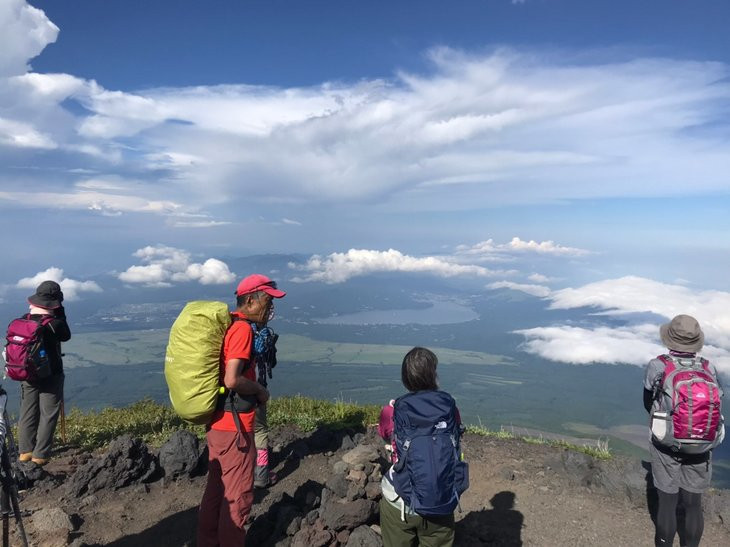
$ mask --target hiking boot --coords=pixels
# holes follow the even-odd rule
[[[266,488],[274,485],[278,480],[277,475],[273,472],[269,471],[268,467],[256,466],[254,470],[254,488]]]
[[[20,453],[18,458],[20,462],[26,462],[31,461],[32,457],[32,452],[30,453]]]
[[[31,460],[33,463],[39,466],[42,466],[48,463],[49,459],[47,458],[37,458],[33,457]]]

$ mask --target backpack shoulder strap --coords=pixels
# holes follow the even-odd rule
[[[667,354],[663,354],[656,357],[665,365],[664,371],[661,377],[662,384],[666,378],[677,368],[677,363],[674,358]]]
[[[239,322],[248,322],[252,329],[255,338],[256,331],[254,325],[249,321],[245,318],[235,315],[231,314],[231,324],[228,328],[230,329],[234,323]],[[252,353],[252,358],[248,360],[244,366],[243,371],[245,371],[252,366],[253,356],[253,350]],[[252,342],[252,351],[253,349],[253,340]]]
[[[54,316],[50,315],[44,315],[39,322],[40,325],[43,326],[49,325],[55,318]]]

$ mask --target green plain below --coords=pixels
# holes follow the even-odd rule
[[[169,332],[167,328],[116,332],[77,333],[64,347],[64,366],[70,368],[97,365],[116,366],[155,362],[163,363]],[[327,364],[387,364],[400,365],[405,354],[412,346],[333,342],[321,341],[298,335],[289,334],[281,337],[277,345],[278,360],[296,363]],[[502,365],[513,364],[513,360],[505,356],[473,351],[464,351],[446,348],[432,347],[433,351],[438,355],[440,363],[476,365]]]

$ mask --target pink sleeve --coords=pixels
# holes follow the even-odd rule
[[[394,429],[394,420],[393,422],[394,408],[389,404],[384,406],[381,411],[378,426],[378,433],[384,440],[389,441],[392,437]]]

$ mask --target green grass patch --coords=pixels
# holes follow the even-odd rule
[[[102,447],[121,435],[130,434],[153,446],[160,446],[178,429],[188,429],[203,439],[205,432],[205,427],[189,424],[178,417],[170,406],[145,399],[128,406],[85,412],[75,408],[67,415],[65,424],[66,444],[90,450]],[[301,396],[273,398],[268,405],[269,426],[273,428],[286,425],[295,425],[303,432],[311,431],[321,426],[335,430],[347,428],[360,428],[377,423],[381,405],[363,405],[339,399],[332,401],[314,399]],[[597,440],[595,445],[589,444],[578,445],[559,440],[530,436],[521,436],[504,429],[493,431],[479,424],[467,426],[467,432],[478,435],[503,439],[516,439],[535,444],[543,444],[585,453],[599,459],[611,459],[608,441]],[[61,426],[56,429],[57,443],[61,443]]]
[[[488,429],[480,424],[475,426],[467,426],[467,432],[482,436],[498,438],[499,439],[516,439],[531,444],[541,444],[563,449],[566,449],[587,454],[595,458],[603,460],[608,460],[612,458],[611,452],[608,446],[608,440],[597,439],[594,444],[585,443],[581,445],[570,443],[564,440],[530,436],[522,436],[503,429],[496,431]]]
[[[130,434],[153,446],[160,446],[178,429],[188,429],[201,438],[205,436],[205,427],[192,425],[179,418],[171,407],[148,399],[144,399],[126,407],[114,408],[110,407],[102,410],[85,412],[75,408],[70,411],[65,420],[66,445],[79,447],[90,450],[105,446],[120,435]],[[304,432],[310,431],[320,426],[336,429],[363,427],[377,422],[381,406],[375,405],[363,405],[337,400],[332,402],[296,396],[292,397],[279,397],[271,400],[268,405],[268,418],[270,427],[292,424]],[[55,433],[57,445],[63,444],[61,437],[62,428],[60,421]]]
[[[129,434],[140,438],[145,442],[155,446],[162,445],[176,430],[185,429],[193,431],[201,438],[204,434],[204,427],[189,424],[178,417],[170,406],[161,404],[147,398],[126,407],[116,408],[105,408],[104,410],[84,412],[74,407],[66,417],[65,431],[67,444],[87,449],[94,449],[104,446],[120,435]],[[61,423],[56,430],[57,441],[61,441]]]
[[[303,431],[310,431],[319,426],[324,426],[334,429],[361,427],[377,423],[382,406],[376,405],[362,405],[338,399],[334,401],[319,400],[300,396],[292,396],[290,397],[277,397],[270,401],[268,411],[268,420],[271,427],[293,424],[299,427]]]

